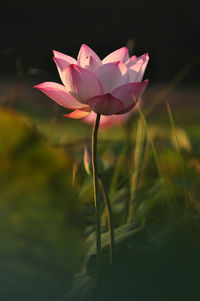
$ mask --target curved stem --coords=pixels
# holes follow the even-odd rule
[[[96,270],[96,276],[97,296],[97,300],[101,299],[100,295],[101,287],[101,270],[100,272],[101,264],[101,231],[100,210],[100,206],[98,192],[98,176],[97,155],[97,141],[98,131],[100,119],[100,114],[97,114],[96,120],[94,126],[92,136],[92,158],[93,178],[94,200],[96,212],[96,251],[97,255]]]
[[[113,262],[114,246],[114,231],[112,221],[112,214],[110,201],[107,193],[103,184],[102,178],[99,174],[99,182],[102,192],[105,203],[106,210],[108,223],[109,232],[110,248],[110,264],[114,263]]]

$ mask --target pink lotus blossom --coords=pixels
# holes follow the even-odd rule
[[[83,43],[80,49],[77,60],[67,55],[54,51],[54,59],[63,85],[52,82],[45,82],[34,87],[43,92],[61,106],[74,111],[64,116],[76,119],[82,118],[88,116],[92,112],[98,113],[106,116],[118,114],[124,114],[130,111],[135,105],[137,100],[142,94],[147,86],[148,80],[141,82],[149,59],[148,53],[139,57],[133,56],[129,59],[128,49],[125,47],[118,49],[107,56],[101,61],[95,52]]]

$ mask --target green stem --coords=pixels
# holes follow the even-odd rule
[[[97,295],[97,299],[98,301],[102,298],[100,296],[101,288],[101,270],[100,272],[101,266],[101,229],[100,210],[100,206],[98,192],[98,176],[97,155],[97,141],[98,131],[100,119],[101,114],[97,114],[96,120],[94,126],[92,136],[92,158],[93,178],[94,200],[96,212],[96,251],[97,255],[96,268],[96,279]]]
[[[109,231],[110,249],[110,264],[114,263],[113,262],[114,246],[114,232],[112,220],[112,214],[110,201],[107,193],[105,188],[103,184],[102,178],[99,174],[99,182],[102,192],[105,203],[106,211],[107,215],[108,227]]]

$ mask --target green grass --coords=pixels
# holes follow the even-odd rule
[[[1,168],[0,177],[1,199],[0,207],[1,229],[0,263],[5,272],[2,277],[5,283],[4,289],[0,287],[0,296],[20,297],[25,296],[30,300],[58,300],[72,287],[72,273],[78,269],[83,259],[85,244],[82,239],[87,237],[94,248],[94,214],[92,184],[91,180],[84,171],[83,160],[83,151],[85,142],[91,143],[92,127],[77,120],[73,120],[62,117],[64,111],[53,106],[47,110],[32,105],[28,106],[24,102],[12,112],[2,108],[0,112],[0,140]],[[112,205],[114,225],[116,229],[118,245],[117,256],[122,265],[125,254],[129,258],[136,256],[141,264],[140,254],[146,258],[145,248],[151,250],[153,244],[163,246],[163,241],[168,241],[168,230],[172,231],[172,226],[198,217],[200,209],[200,190],[199,186],[200,166],[200,126],[199,111],[194,107],[176,109],[171,105],[155,108],[147,115],[145,107],[132,116],[132,123],[100,131],[98,149],[105,166],[104,178]],[[91,254],[86,253],[87,261],[84,266],[83,286],[93,275],[95,251]],[[103,256],[105,255],[104,269],[110,273],[106,264],[108,248],[106,215],[102,200],[102,224],[104,244]],[[13,296],[9,291],[9,287],[13,288]],[[134,259],[130,266],[134,270]],[[142,273],[137,265],[137,273]],[[74,183],[71,177],[74,170]],[[147,259],[146,266],[151,265]],[[139,249],[144,243],[144,249]],[[145,266],[140,269],[145,272]],[[130,264],[126,262],[127,269]],[[157,262],[154,257],[153,262]]]

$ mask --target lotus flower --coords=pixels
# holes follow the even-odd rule
[[[147,53],[139,57],[133,56],[129,59],[128,49],[125,47],[118,49],[107,56],[101,61],[95,52],[83,43],[80,49],[77,60],[67,55],[54,51],[54,60],[57,66],[60,77],[62,81],[63,85],[52,82],[45,82],[34,87],[43,92],[61,106],[73,110],[73,112],[64,116],[76,119],[82,118],[87,116],[92,112],[106,116],[118,114],[124,114],[130,111],[135,105],[137,100],[143,94],[149,80],[141,81],[149,58]]]

